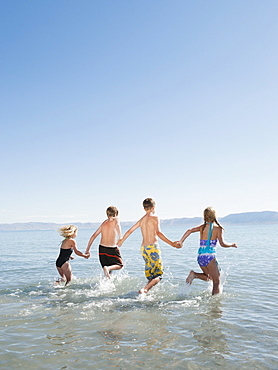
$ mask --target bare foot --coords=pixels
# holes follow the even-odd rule
[[[65,282],[67,280],[64,278],[59,278],[56,280],[56,284],[57,283]]]
[[[140,290],[139,289],[139,294],[146,294],[148,291],[144,288]]]
[[[139,291],[139,294],[143,294],[146,293],[161,280],[161,277],[157,277],[152,279],[151,279],[145,287]]]
[[[104,266],[103,268],[105,276],[109,279],[111,278],[110,275],[109,270],[107,266]]]
[[[186,279],[186,283],[188,284],[192,284],[193,279],[194,281],[195,275],[195,274],[193,270],[192,269]]]
[[[63,280],[63,278],[59,278],[55,281],[54,285],[56,286],[61,285],[61,284],[66,282],[66,281],[65,277]]]

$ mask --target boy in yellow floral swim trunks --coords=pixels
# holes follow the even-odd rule
[[[160,230],[160,225],[158,217],[154,215],[155,211],[155,202],[152,198],[148,198],[143,201],[143,206],[146,213],[140,220],[125,233],[122,239],[118,240],[117,245],[121,246],[122,244],[130,235],[133,232],[140,226],[142,234],[143,239],[141,248],[141,252],[143,257],[145,261],[145,274],[148,280],[147,284],[144,288],[139,291],[139,293],[146,293],[155,285],[161,280],[163,272],[163,267],[161,257],[160,249],[158,243],[158,238],[170,245],[177,248],[181,248],[181,242],[173,242],[166,237]]]

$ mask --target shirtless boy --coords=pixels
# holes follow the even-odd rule
[[[117,239],[122,237],[121,229],[118,217],[118,211],[116,207],[111,206],[106,209],[107,218],[108,217],[94,233],[91,237],[88,243],[85,254],[89,253],[92,244],[96,237],[101,233],[101,238],[99,248],[99,260],[103,269],[105,276],[110,279],[110,275],[113,270],[120,270],[123,266],[123,264],[119,249],[116,243]]]
[[[181,248],[181,244],[178,242],[173,242],[168,239],[160,230],[160,225],[158,217],[154,215],[155,211],[155,202],[152,198],[148,198],[143,201],[143,206],[146,213],[140,220],[125,233],[122,239],[118,240],[117,245],[121,246],[124,241],[140,226],[143,239],[142,241],[141,252],[142,256],[145,261],[145,274],[148,280],[147,284],[144,288],[139,291],[139,294],[146,293],[162,279],[163,269],[160,250],[158,243],[158,238],[170,245],[177,248]]]

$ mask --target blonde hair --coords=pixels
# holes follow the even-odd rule
[[[152,198],[146,198],[143,202],[143,208],[146,210],[148,210],[154,207],[155,207],[156,203],[155,202]]]
[[[61,234],[59,235],[63,236],[65,238],[69,238],[73,237],[76,233],[78,229],[75,225],[67,225],[62,227],[57,231]]]
[[[118,210],[115,206],[111,206],[107,208],[106,213],[108,218],[110,217],[114,217],[118,216]]]
[[[222,226],[219,223],[216,217],[216,210],[211,207],[207,207],[204,211],[204,219],[203,230],[204,230],[207,223],[213,223],[215,222],[220,228],[224,230]]]

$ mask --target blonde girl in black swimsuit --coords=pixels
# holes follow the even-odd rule
[[[58,282],[65,281],[67,285],[72,279],[72,273],[71,266],[68,259],[74,259],[71,256],[73,250],[76,254],[85,258],[89,258],[89,254],[84,254],[77,249],[77,245],[75,240],[77,233],[78,228],[73,225],[68,225],[63,227],[58,230],[61,236],[65,238],[61,244],[60,253],[56,261],[56,266],[61,278]]]

